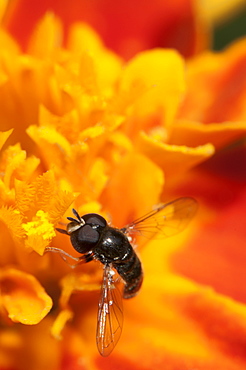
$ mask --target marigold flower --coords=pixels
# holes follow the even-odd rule
[[[208,46],[210,39],[210,21],[203,16],[204,11],[200,3],[195,0],[177,0],[170,2],[153,1],[144,3],[138,0],[133,1],[116,2],[112,0],[105,1],[101,0],[95,2],[90,0],[73,0],[70,7],[67,6],[66,0],[44,2],[35,4],[25,0],[14,0],[9,4],[8,9],[5,15],[4,21],[11,33],[21,41],[22,45],[26,46],[29,40],[29,35],[35,26],[35,23],[48,11],[52,11],[63,19],[65,38],[69,29],[71,23],[80,21],[89,23],[101,35],[107,46],[126,58],[131,58],[137,53],[155,47],[159,47],[176,48],[184,57],[189,57],[199,52]],[[26,14],[30,15],[27,20]]]
[[[245,108],[243,104],[246,88],[242,65],[245,58],[245,41],[240,41],[221,54],[204,53],[187,64],[177,51],[166,49],[155,49],[139,53],[127,63],[104,46],[99,36],[86,23],[73,24],[69,31],[67,45],[62,40],[62,23],[53,14],[47,13],[33,31],[26,54],[22,53],[18,44],[3,28],[0,32],[1,46],[0,53],[1,89],[0,110],[1,134],[0,222],[2,241],[0,256],[1,319],[3,323],[0,335],[0,367],[4,369],[101,369],[105,368],[140,369],[216,369],[241,370],[245,368],[246,313],[244,288],[236,289],[230,278],[230,270],[234,277],[240,265],[240,278],[235,278],[237,287],[242,280],[244,264],[237,261],[243,242],[243,229],[238,222],[238,216],[242,217],[245,203],[245,175],[233,173],[233,165],[224,174],[222,163],[229,163],[232,157],[242,158],[246,151],[241,148],[215,156],[214,160],[208,160],[215,152],[245,135]],[[56,234],[55,227],[71,214],[71,205],[81,214],[96,212],[101,214],[115,226],[121,227],[152,209],[153,205],[183,195],[194,195],[200,200],[200,213],[185,232],[164,241],[159,239],[147,240],[140,252],[145,274],[144,284],[138,297],[125,301],[125,321],[121,341],[110,357],[105,359],[98,354],[95,343],[96,314],[103,267],[94,261],[72,270],[58,255],[44,252],[46,247],[60,248],[76,257],[68,237]],[[219,248],[220,234],[224,244],[228,237],[225,251]],[[234,222],[235,229],[229,227],[233,216]],[[228,106],[231,97],[234,105]]]

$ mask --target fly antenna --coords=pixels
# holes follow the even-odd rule
[[[63,234],[69,235],[65,229],[57,228],[56,229],[57,231]]]
[[[84,225],[85,223],[85,221],[83,220],[75,209],[72,209],[73,214],[76,216],[76,219],[72,217],[67,217],[68,220],[73,222],[77,222],[75,223],[82,225],[80,224]]]
[[[77,218],[81,223],[82,221],[82,220],[80,216],[77,211],[73,208],[72,211],[73,213]]]
[[[80,224],[79,220],[76,219],[71,217],[67,217],[68,220],[72,222],[76,222],[76,223]]]

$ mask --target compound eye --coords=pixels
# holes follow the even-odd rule
[[[87,214],[82,217],[82,218],[85,222],[87,224],[97,225],[102,227],[106,227],[107,225],[107,223],[105,219],[101,216],[97,214],[93,213],[89,214]]]
[[[89,225],[85,224],[87,225],[82,226],[78,231],[78,241],[82,243],[90,244],[91,245],[95,245],[99,240],[99,236],[100,238],[99,232],[95,229],[94,229]]]
[[[71,233],[70,238],[71,242],[73,246],[76,251],[83,254],[88,252],[92,250],[97,244],[99,240],[100,236],[99,231],[98,233],[97,229],[93,229],[89,224],[82,226],[77,230]]]

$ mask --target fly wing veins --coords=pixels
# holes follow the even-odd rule
[[[123,321],[123,312],[122,297],[122,293],[117,285],[114,272],[109,265],[105,265],[104,268],[103,279],[98,309],[97,332],[96,334],[97,346],[100,354],[105,357],[109,355],[112,351],[116,345],[120,337],[122,331]]]
[[[197,210],[198,206],[197,202],[195,199],[188,197],[183,197],[170,202],[165,204],[160,204],[154,209],[150,212],[136,220],[127,225],[120,230],[125,233],[131,235],[138,234],[150,238],[154,236],[160,238],[164,238],[169,237],[175,235],[184,230],[195,214]]]

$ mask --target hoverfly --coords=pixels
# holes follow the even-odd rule
[[[99,352],[102,356],[108,356],[112,351],[120,338],[123,322],[123,317],[122,296],[126,299],[134,297],[140,289],[143,279],[143,272],[140,260],[133,248],[130,242],[132,236],[137,233],[144,236],[151,237],[156,234],[163,238],[175,235],[183,230],[187,225],[194,215],[197,209],[197,203],[195,199],[187,197],[183,197],[167,203],[159,205],[148,213],[120,229],[115,228],[110,226],[102,216],[93,213],[85,215],[81,217],[75,209],[72,210],[75,217],[68,217],[69,222],[66,229],[56,229],[60,232],[70,236],[71,243],[75,250],[82,255],[77,258],[70,255],[58,248],[48,247],[46,251],[58,252],[65,261],[68,257],[74,259],[79,264],[97,260],[101,262],[104,268],[100,298],[98,308],[98,314],[96,338]],[[123,295],[117,287],[117,275],[119,275],[124,283]]]

